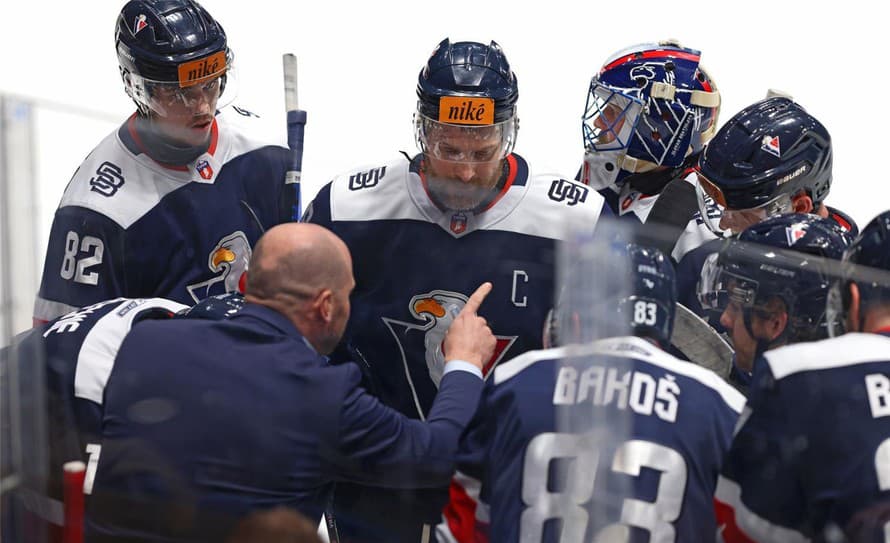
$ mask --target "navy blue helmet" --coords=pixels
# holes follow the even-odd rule
[[[651,171],[659,166],[673,168],[682,167],[688,157],[697,155],[715,131],[721,98],[714,82],[700,64],[700,52],[672,42],[642,44],[624,49],[612,55],[597,74],[591,80],[582,125],[585,154],[582,181],[598,189],[614,184],[622,184],[628,176]]]
[[[767,208],[765,217],[790,211],[790,198],[804,190],[817,208],[829,192],[832,179],[832,159],[831,138],[825,127],[798,104],[783,95],[762,100],[742,110],[723,125],[701,154],[698,164],[699,188],[722,207],[734,210]]]
[[[232,62],[232,57],[223,28],[203,7],[193,0],[131,0],[122,8],[116,24],[115,41],[121,74],[127,92],[144,114],[150,109],[164,114],[163,107],[153,100],[158,87],[164,86],[184,94],[182,99],[187,99],[184,89],[197,86],[218,85],[221,94],[225,85],[225,75]]]
[[[202,300],[193,306],[183,310],[175,316],[178,318],[195,318],[213,320],[221,320],[230,317],[239,311],[244,306],[244,296],[239,292],[233,292],[209,297]]]
[[[856,283],[860,297],[860,322],[869,307],[875,304],[890,304],[890,211],[885,211],[877,216],[864,228],[844,254],[841,279],[833,290],[828,302],[828,313],[836,314],[838,326],[832,330],[832,335],[838,335],[844,331],[842,325],[846,318],[850,303],[850,283]]]
[[[763,311],[770,300],[777,297],[784,303],[789,323],[784,332],[775,341],[786,340],[792,342],[805,341],[823,338],[828,336],[825,307],[829,291],[836,278],[836,270],[831,261],[840,259],[851,242],[850,234],[833,220],[809,214],[786,214],[772,217],[748,227],[735,239],[726,240],[718,253],[711,255],[703,267],[698,293],[702,306],[707,309],[723,311],[730,302],[737,303],[745,313],[745,324],[750,335],[754,337],[750,324],[750,311]]]
[[[464,162],[483,161],[474,157],[453,156],[447,152],[440,152],[435,145],[437,135],[443,131],[443,125],[458,125],[466,135],[488,138],[496,131],[501,144],[487,160],[506,157],[512,150],[517,133],[516,103],[518,96],[518,82],[500,46],[494,40],[488,45],[476,42],[452,42],[446,37],[436,48],[419,74],[417,88],[418,103],[415,118],[415,137],[420,150],[439,159]]]
[[[608,337],[632,335],[657,340],[661,346],[669,345],[673,327],[677,297],[675,273],[671,261],[658,249],[636,244],[616,241],[604,250],[583,248],[562,264],[562,290],[558,304],[552,313],[545,328],[545,345],[580,343]]]
[[[488,45],[476,42],[461,42],[451,43],[447,37],[436,48],[419,74],[417,87],[418,111],[427,117],[444,122],[453,122],[457,124],[481,124],[482,118],[490,115],[493,120],[489,124],[505,121],[514,117],[518,92],[518,83],[500,46],[494,40]],[[453,98],[462,100],[481,99],[493,102],[493,108],[478,115],[478,109],[471,112],[477,117],[470,122],[461,122],[460,107],[453,109],[453,104],[461,104]],[[464,118],[469,113],[464,108]],[[446,104],[442,103],[444,97]]]

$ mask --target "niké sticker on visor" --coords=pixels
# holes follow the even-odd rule
[[[183,88],[195,85],[216,77],[222,74],[227,68],[225,51],[220,51],[212,55],[178,65],[179,86]]]
[[[438,121],[442,123],[470,125],[494,125],[494,99],[488,98],[457,96],[446,96],[439,99],[439,114]]]

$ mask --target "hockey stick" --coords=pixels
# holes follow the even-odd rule
[[[712,370],[725,380],[727,380],[732,367],[733,348],[724,340],[721,335],[696,314],[680,303],[676,303],[676,311],[671,343],[694,363]]]
[[[281,203],[283,220],[299,221],[302,213],[300,188],[304,137],[304,130],[307,118],[306,112],[299,109],[297,95],[297,60],[294,54],[288,53],[283,55],[283,72],[285,103],[287,119],[287,143],[291,153],[290,165],[285,177],[285,185]]]

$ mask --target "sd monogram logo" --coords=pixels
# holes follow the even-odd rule
[[[96,176],[90,179],[91,190],[107,197],[111,197],[124,185],[125,181],[120,167],[107,161],[102,163],[96,171]]]
[[[558,179],[553,181],[548,193],[549,198],[557,202],[561,202],[567,200],[570,207],[586,200],[590,189],[588,187],[563,179]]]
[[[350,176],[349,181],[349,189],[353,191],[369,188],[376,186],[385,174],[386,168],[385,166],[380,168],[374,168],[366,172],[361,172]]]

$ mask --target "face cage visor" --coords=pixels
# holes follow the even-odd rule
[[[728,208],[726,198],[722,190],[697,170],[696,196],[700,214],[709,230],[719,237],[724,237],[728,234],[736,235],[742,232],[747,227],[760,222],[770,217],[791,212],[792,208],[791,195],[786,193],[781,194],[769,201],[756,207],[740,209],[734,209]]]
[[[425,155],[442,161],[460,163],[486,163],[506,158],[512,151],[515,144],[518,123],[515,117],[498,123],[487,125],[462,125],[440,122],[417,112],[415,116],[415,139],[420,151]]]
[[[630,144],[635,129],[643,110],[643,103],[637,98],[619,92],[596,82],[592,81],[589,90],[582,120],[582,135],[586,152],[597,152],[626,150]]]

